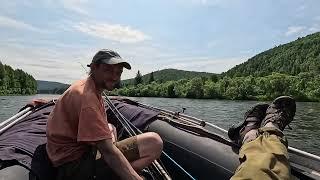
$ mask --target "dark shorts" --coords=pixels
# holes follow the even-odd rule
[[[96,160],[97,149],[93,149],[83,155],[80,159],[64,164],[58,167],[57,180],[86,180],[97,179],[95,180],[104,179],[119,179],[119,178],[104,161],[102,157]],[[138,146],[137,141],[137,137],[135,136],[114,143],[127,159],[130,163],[131,162],[140,158]]]

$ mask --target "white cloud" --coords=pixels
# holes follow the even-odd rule
[[[74,26],[74,28],[79,31],[96,37],[111,40],[122,43],[135,43],[140,42],[151,39],[151,37],[138,30],[133,29],[129,26],[125,26],[118,24],[97,23],[93,23],[89,24],[89,23],[82,22]]]
[[[306,31],[306,27],[304,26],[292,26],[288,27],[288,28],[285,34],[287,36],[289,36],[302,33],[305,29]]]
[[[289,26],[286,32],[285,31],[285,36],[293,36],[291,35],[303,36],[311,33],[320,32],[320,23],[316,21],[320,18],[320,16],[318,16],[313,19],[315,20],[313,24],[308,26]]]
[[[40,32],[41,30],[29,24],[27,24],[21,21],[15,20],[15,19],[3,16],[0,16],[0,25],[1,27],[5,27],[19,29],[34,31],[36,31]]]
[[[1,60],[4,64],[8,64],[14,68],[18,68],[22,69],[33,76],[36,79],[55,81],[62,82],[70,83],[85,76],[85,73],[79,63],[80,62],[84,64],[88,63],[89,59],[87,54],[90,49],[87,49],[75,47],[62,48],[44,47],[33,47],[28,45],[24,45],[20,40],[13,39],[5,42],[0,42],[0,48]]]
[[[86,75],[79,62],[85,65],[90,62],[92,57],[98,49],[105,48],[115,49],[123,58],[128,60],[132,66],[132,71],[125,70],[122,76],[122,79],[134,78],[138,70],[143,74],[149,73],[153,71],[160,70],[166,68],[173,68],[187,70],[212,72],[219,73],[227,70],[235,65],[239,64],[247,59],[246,57],[232,58],[216,58],[193,56],[181,56],[174,50],[158,46],[151,43],[129,44],[123,44],[117,43],[113,44],[107,43],[97,43],[96,45],[84,46],[77,46],[73,44],[68,44],[53,42],[55,46],[50,45],[50,39],[46,40],[44,39],[35,46],[37,47],[31,46],[20,39],[8,39],[8,40],[0,42],[0,52],[3,63],[10,65],[15,68],[20,68],[34,76],[37,79],[62,82],[67,83],[71,83],[78,79],[84,78]]]
[[[85,6],[88,2],[88,0],[61,0],[62,4],[64,7],[65,8],[78,13],[82,14],[87,15],[89,14],[87,10],[86,11]]]
[[[320,32],[320,24],[315,24],[308,29],[310,32],[310,33],[319,32]]]

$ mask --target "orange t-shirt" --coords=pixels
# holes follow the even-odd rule
[[[87,151],[88,151],[93,142],[105,139],[112,139],[112,133],[109,129],[105,110],[103,103],[102,96],[96,92],[95,84],[90,76],[87,79],[78,81],[71,85],[58,100],[53,110],[50,114],[47,124],[47,153],[54,166],[58,166],[70,161],[78,159]]]

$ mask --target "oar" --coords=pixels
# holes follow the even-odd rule
[[[27,110],[24,114],[17,118],[13,120],[12,119],[10,123],[9,120],[7,124],[6,123],[4,127],[1,127],[0,131],[0,135],[8,129],[18,122],[22,119],[24,118],[33,112],[32,110],[31,112],[30,108],[28,112]]]
[[[0,123],[0,129],[2,129],[2,127],[11,121],[14,120],[24,114],[32,109],[32,107],[28,107],[26,108],[13,116],[6,120]]]

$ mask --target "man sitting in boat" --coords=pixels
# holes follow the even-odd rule
[[[121,179],[141,179],[137,172],[138,172],[150,164],[159,157],[162,151],[163,142],[158,134],[150,132],[139,135],[117,142],[117,137],[115,127],[107,122],[103,99],[101,94],[105,90],[112,90],[115,84],[119,82],[123,67],[127,69],[131,69],[130,64],[122,59],[119,54],[111,50],[104,49],[97,52],[93,58],[90,66],[90,73],[87,79],[75,82],[58,100],[54,108],[49,117],[47,125],[47,144],[46,148],[49,158],[57,169],[57,179],[75,179],[79,180],[84,179],[107,179],[110,172],[108,168],[113,170]],[[96,161],[96,150],[101,153],[101,158]]]
[[[234,126],[229,129],[228,134],[231,139],[242,145],[239,153],[240,165],[231,179],[235,180],[242,179],[291,179],[290,171],[290,167],[288,159],[288,144],[283,132],[284,128],[292,121],[295,114],[296,108],[295,100],[287,96],[283,96],[275,99],[270,105],[266,104],[258,104],[246,112],[244,122]]]

